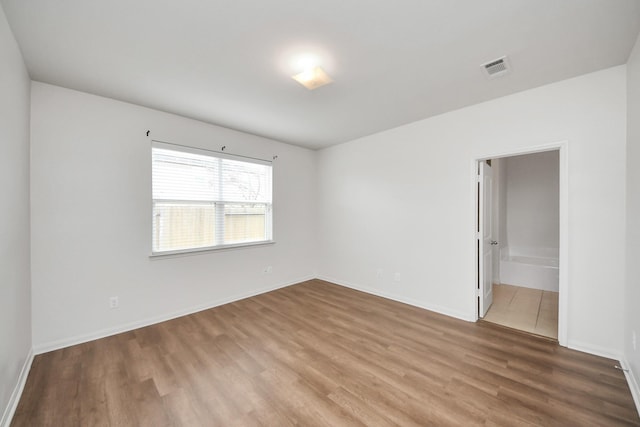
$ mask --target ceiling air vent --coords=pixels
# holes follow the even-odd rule
[[[497,59],[481,65],[482,68],[485,72],[488,78],[492,79],[503,76],[507,74],[511,71],[511,67],[508,60],[507,55]]]

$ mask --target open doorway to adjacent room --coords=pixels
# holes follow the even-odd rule
[[[485,321],[556,340],[558,336],[560,289],[560,190],[560,149],[478,160],[477,220],[478,286],[478,317]]]

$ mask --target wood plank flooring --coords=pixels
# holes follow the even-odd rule
[[[490,322],[558,340],[558,292],[554,292],[502,284],[493,284],[493,303],[483,319]]]
[[[613,367],[617,362],[563,348],[551,342],[482,323],[469,323],[317,280],[307,282],[148,327],[36,356],[12,426],[427,426],[515,426],[591,426],[640,425],[640,421],[623,374]]]

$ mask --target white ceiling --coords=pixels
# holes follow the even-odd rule
[[[589,72],[625,63],[640,29],[640,0],[334,0],[312,1],[290,0],[161,0],[2,0],[3,8],[21,48],[32,79],[118,99],[311,148],[322,148],[451,110]],[[316,54],[335,83],[309,92],[290,77],[300,71],[291,65],[292,56],[307,50]],[[480,64],[508,54],[514,72],[502,78],[490,80],[483,76]]]

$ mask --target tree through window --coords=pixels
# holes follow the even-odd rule
[[[272,162],[249,159],[164,143],[154,142],[152,149],[153,221],[152,253],[158,254],[189,251],[272,241]]]

